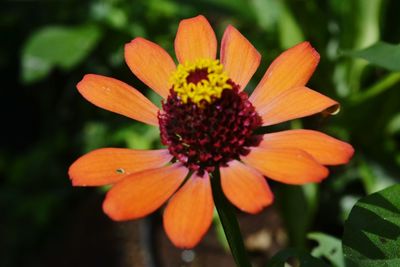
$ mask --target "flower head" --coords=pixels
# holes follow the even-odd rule
[[[257,213],[273,202],[273,195],[264,177],[288,184],[301,184],[320,181],[328,176],[328,169],[323,165],[336,165],[348,163],[354,151],[350,145],[319,132],[310,130],[290,130],[274,133],[256,134],[256,129],[324,111],[333,112],[339,108],[337,102],[305,86],[319,62],[319,55],[308,42],[301,43],[285,51],[272,63],[250,97],[243,90],[258,67],[261,56],[245,37],[232,26],[228,26],[223,36],[219,61],[216,59],[217,45],[215,34],[207,20],[202,15],[181,21],[175,40],[175,50],[178,61],[178,67],[165,50],[156,44],[142,38],[137,38],[125,45],[125,58],[129,67],[136,76],[163,98],[161,111],[135,88],[115,79],[93,74],[86,75],[77,86],[79,91],[87,100],[100,107],[145,123],[159,127],[161,139],[166,148],[157,150],[141,150],[114,148],[98,149],[83,156],[73,163],[68,172],[75,186],[87,186],[112,185],[103,204],[104,212],[114,220],[127,220],[143,217],[154,211],[168,201],[164,214],[164,227],[169,238],[177,247],[194,247],[210,227],[213,211],[213,201],[210,182],[213,171],[220,170],[222,189],[227,198],[238,208],[249,213]]]

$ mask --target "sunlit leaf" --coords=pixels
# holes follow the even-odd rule
[[[82,61],[93,48],[100,37],[101,33],[99,28],[93,25],[83,25],[85,26],[74,27],[52,26],[48,26],[39,30],[31,35],[24,46],[22,54],[22,78],[25,83],[33,82],[41,79],[48,75],[50,71],[53,67],[59,67],[66,70],[70,69]]]
[[[394,73],[390,73],[375,83],[375,84],[368,88],[358,93],[353,95],[349,100],[355,104],[358,104],[371,99],[387,91],[392,88],[396,88],[393,86],[400,82],[400,73],[398,72],[392,72]]]
[[[255,17],[260,27],[268,31],[272,31],[272,30],[276,24],[280,14],[280,7],[279,0],[251,0],[250,2],[254,11]]]
[[[386,129],[388,133],[392,135],[395,134],[400,133],[400,113],[397,113],[396,115],[392,117],[392,118],[388,124]]]
[[[340,216],[341,222],[344,222],[348,217],[351,211],[351,210],[356,203],[361,197],[359,195],[355,195],[349,194],[342,197],[341,198],[339,203],[340,207]]]
[[[381,0],[369,0],[371,1],[359,0],[346,1],[338,0],[329,0],[333,12],[338,18],[338,31],[340,31],[337,41],[339,50],[358,50],[370,46],[379,40],[381,27],[380,26],[384,16],[382,10],[385,1]],[[335,67],[334,80],[336,84],[336,88],[337,92],[340,96],[345,97],[359,91],[361,86],[362,76],[367,63],[362,60],[339,60]],[[336,23],[332,23],[330,26],[336,27]]]
[[[317,246],[311,251],[312,256],[320,258],[325,257],[334,267],[344,267],[344,261],[342,249],[341,240],[329,235],[323,233],[313,232],[315,233],[310,233],[306,236],[310,239],[318,242],[318,246]]]
[[[118,29],[120,29],[126,26],[128,22],[127,11],[117,7],[113,5],[111,1],[107,2],[108,1],[104,1],[100,2],[95,2],[91,7],[91,15],[94,19],[105,22],[106,23],[112,27]]]
[[[92,121],[94,122],[87,122],[83,130],[82,134],[84,146],[84,151],[86,152],[108,145],[107,141],[109,133],[109,127],[105,124],[101,122],[96,122]]]
[[[115,143],[121,143],[121,142],[125,143],[128,148],[137,149],[151,149],[154,142],[159,139],[159,130],[155,127],[150,126],[142,124],[135,124],[120,129],[114,133],[112,138]]]
[[[392,71],[400,71],[400,44],[391,44],[383,42],[378,42],[367,48],[360,50],[347,53],[346,54],[353,57],[357,57],[362,58],[366,60],[370,63],[377,66],[385,68]]]
[[[328,265],[323,261],[307,253],[300,252],[296,250],[292,249],[288,249],[281,251],[271,258],[266,267],[284,267],[288,266],[295,267],[293,266],[300,267],[328,267]]]
[[[281,7],[281,11],[278,22],[279,36],[280,43],[282,47],[286,49],[295,45],[305,40],[302,30],[293,14],[289,8],[286,4],[281,2],[280,9]]]
[[[377,162],[370,160],[362,159],[358,167],[359,174],[362,182],[364,186],[366,192],[369,194],[376,192],[396,183],[396,177],[392,176],[390,172],[389,172],[384,168]]]
[[[344,226],[343,245],[344,256],[348,267],[362,267],[385,266],[391,267],[400,266],[400,251],[399,247],[400,241],[400,185],[395,185],[386,189],[365,197],[358,201],[352,210]]]

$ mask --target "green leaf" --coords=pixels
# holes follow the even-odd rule
[[[111,139],[115,143],[126,143],[128,148],[137,149],[151,149],[154,142],[156,142],[159,138],[159,132],[157,128],[142,124],[134,124],[127,127],[121,128],[115,131]]]
[[[307,235],[308,238],[317,242],[318,242],[318,246],[313,249],[311,253],[312,256],[319,258],[325,257],[333,266],[338,267],[345,267],[341,241],[341,240],[326,234],[322,233],[314,232]]]
[[[272,31],[274,28],[278,20],[280,13],[280,5],[279,0],[252,0],[250,1],[254,14],[255,14],[255,18],[259,26],[263,29],[268,31]]]
[[[335,35],[337,34],[338,48],[343,51],[348,50],[352,51],[362,49],[371,45],[379,41],[381,29],[380,25],[384,18],[384,0],[354,0],[350,1],[336,0],[331,0],[330,3],[334,15],[337,19],[338,25],[334,26],[339,30]],[[335,67],[334,80],[336,84],[337,92],[341,97],[346,97],[360,90],[362,78],[367,62],[360,60],[351,60],[347,59],[338,61]],[[332,45],[337,41],[336,40],[330,43]]]
[[[27,41],[24,46],[22,54],[22,80],[27,83],[37,81],[47,76],[53,67],[59,67],[63,69],[68,70],[72,68],[83,60],[94,47],[101,35],[100,29],[93,25],[86,25],[77,27],[49,26],[41,29],[33,34]]]
[[[280,184],[276,193],[277,203],[280,207],[281,214],[290,240],[290,245],[298,249],[304,249],[306,245],[306,235],[309,229],[315,213],[315,209],[317,208],[318,190],[317,186],[313,184],[301,186],[297,186]]]
[[[100,122],[91,121],[87,122],[83,129],[82,134],[84,150],[86,152],[96,149],[103,146],[108,145],[108,135],[110,134],[110,130],[108,126],[101,122]]]
[[[386,131],[388,134],[392,135],[400,133],[400,113],[397,113],[397,114],[393,116],[390,120],[390,121],[387,126]]]
[[[349,98],[350,101],[354,104],[358,104],[371,99],[387,91],[392,88],[395,88],[394,84],[395,85],[400,82],[400,73],[396,72],[393,72],[388,74],[373,85],[370,87],[356,94]]]
[[[358,165],[358,172],[367,194],[371,194],[384,189],[396,183],[395,177],[394,177],[378,162],[372,161],[374,160],[361,159]]]
[[[311,255],[307,253],[299,252],[298,250],[292,249],[287,249],[282,251],[281,251],[272,257],[270,261],[268,262],[267,267],[283,267],[287,266],[287,263],[293,263],[293,265],[288,265],[290,266],[303,267],[329,267],[326,263],[319,259],[314,257]]]
[[[366,60],[370,63],[377,66],[385,68],[392,71],[400,71],[400,45],[391,44],[383,42],[377,42],[369,47],[361,50],[345,53],[347,55],[354,57],[362,58]]]
[[[237,219],[235,213],[234,209],[230,202],[226,198],[222,190],[220,182],[220,176],[219,171],[215,171],[211,179],[213,195],[216,208],[221,222],[233,257],[238,267],[252,267],[250,262],[246,251]]]
[[[282,48],[286,49],[291,47],[305,40],[303,33],[289,7],[284,3],[286,2],[281,2],[281,12],[279,18],[278,24],[279,34],[279,40]]]
[[[365,197],[358,201],[352,210],[344,226],[343,245],[344,256],[348,267],[355,267],[360,266],[364,267],[381,266],[400,266],[400,185],[395,185],[386,189]]]

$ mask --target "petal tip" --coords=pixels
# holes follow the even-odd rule
[[[224,68],[228,75],[234,82],[240,86],[240,90],[244,89],[257,69],[260,63],[261,59],[261,55],[249,40],[244,36],[232,25],[228,25],[224,32],[221,43],[220,54],[220,58],[221,62],[224,66]]]
[[[244,212],[254,215],[261,213],[265,208],[271,205],[274,201],[274,196],[275,195],[271,194],[270,198],[264,203],[258,207],[253,209],[240,209]]]
[[[206,23],[209,24],[209,22],[206,17],[200,14],[196,16],[183,19],[179,22],[178,31],[180,27],[185,25],[186,24]]]
[[[354,147],[350,144],[347,143],[349,151],[349,159],[351,159],[354,155],[355,151]]]
[[[317,176],[316,174],[315,181],[315,182],[319,183],[326,179],[329,175],[329,169],[326,167],[322,165],[319,166],[321,166],[318,171],[319,172]]]
[[[226,28],[225,32],[228,33],[231,31],[236,31],[234,30],[238,31],[237,30],[232,24],[228,24],[226,27]]]
[[[343,149],[346,156],[340,164],[347,164],[353,157],[355,153],[355,149],[354,148],[351,144],[344,142],[343,143]]]
[[[69,179],[72,185],[72,186],[76,187],[80,186],[82,187],[87,185],[85,185],[80,183],[79,181],[71,171],[68,171]]]
[[[139,37],[136,37],[129,42],[125,44],[125,49],[133,45],[134,45],[139,42],[143,42],[150,43],[149,41],[142,37],[138,36]]]
[[[296,48],[305,50],[309,50],[310,53],[314,59],[315,63],[315,65],[319,65],[318,64],[320,60],[320,55],[317,51],[311,44],[309,41],[304,41],[298,44],[291,48]]]
[[[75,177],[74,163],[76,162],[72,163],[68,170],[68,175],[69,179],[71,182],[72,186],[79,186],[79,185],[76,180]]]
[[[184,19],[181,20],[180,23],[185,22],[191,21],[195,21],[199,20],[206,21],[208,22],[207,18],[204,15],[200,14],[199,15],[192,17],[191,17]]]
[[[168,236],[170,241],[178,248],[183,249],[191,249],[198,245],[203,238],[206,234],[208,232],[205,232],[201,234],[198,239],[194,240],[190,240],[190,241],[182,239],[180,240],[173,239],[171,236],[167,235]]]
[[[95,79],[93,78],[97,78],[95,77],[99,75],[93,74],[85,74],[82,79],[78,82],[76,86],[78,90],[79,91],[84,90],[84,84],[90,80]]]
[[[320,55],[317,51],[311,44],[311,43],[307,41],[305,42],[306,44],[307,49],[310,49],[310,51],[313,56],[314,57],[316,62],[315,63],[317,66],[320,60]]]
[[[85,183],[82,183],[81,179],[79,179],[79,168],[78,163],[79,165],[79,161],[83,156],[80,158],[79,158],[72,163],[68,169],[68,176],[71,183],[73,187],[82,186],[80,187],[87,186],[89,185]]]
[[[125,60],[128,64],[129,54],[129,53],[133,53],[132,52],[135,47],[136,46],[140,44],[138,43],[144,43],[151,44],[145,38],[139,37],[135,37],[135,38],[130,41],[131,42],[125,43],[124,48],[124,52]]]
[[[273,203],[273,194],[264,176],[259,172],[245,164],[244,164],[239,161],[232,161],[228,166],[220,168],[221,178],[221,186],[224,194],[230,202],[240,210],[247,213],[256,214],[262,211],[266,207]]]
[[[208,231],[212,222],[214,204],[211,189],[210,179],[206,173],[206,177],[199,177],[194,174],[188,180],[175,194],[168,203],[163,215],[163,225],[166,233],[171,242],[176,246],[180,248],[192,248],[197,245]]]
[[[85,92],[88,92],[90,87],[90,83],[98,79],[101,79],[103,76],[96,74],[85,74],[82,79],[78,82],[76,86],[81,95],[85,97]]]
[[[130,220],[120,212],[118,206],[116,206],[114,202],[109,200],[110,199],[109,194],[110,193],[107,193],[102,205],[102,209],[105,214],[111,219],[114,221],[123,221]]]
[[[179,62],[183,63],[187,61],[194,61],[200,58],[206,58],[215,59],[217,51],[217,40],[213,29],[207,18],[202,15],[198,15],[190,18],[182,19],[179,23],[178,29],[177,31],[174,42],[176,56]]]

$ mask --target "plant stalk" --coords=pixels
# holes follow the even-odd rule
[[[220,175],[219,171],[215,171],[212,175],[211,181],[214,200],[217,211],[221,222],[233,257],[238,267],[252,267],[246,250],[244,244],[243,240],[239,226],[234,209],[230,202],[226,198],[222,191],[220,180]]]

